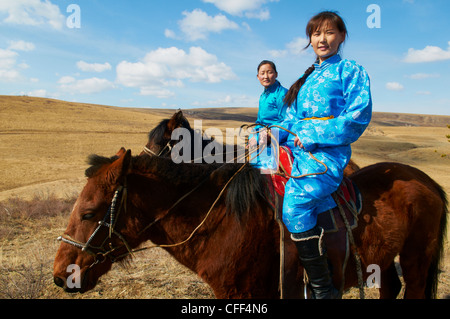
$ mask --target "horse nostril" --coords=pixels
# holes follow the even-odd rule
[[[54,277],[54,282],[57,286],[62,287],[64,287],[65,283],[64,279],[63,279],[59,277]]]

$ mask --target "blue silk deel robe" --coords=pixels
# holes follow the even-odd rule
[[[264,89],[264,92],[260,95],[258,114],[256,122],[261,124],[268,125],[276,124],[282,122],[285,118],[287,106],[283,102],[285,96],[288,90],[282,86],[277,79],[274,84]]]
[[[258,114],[256,123],[267,125],[279,124],[285,119],[287,107],[283,101],[288,90],[282,86],[277,79],[274,84],[264,89],[264,92],[260,95]],[[277,170],[277,159],[272,152],[271,145],[267,145],[257,157],[251,157],[254,159],[249,162],[256,167],[262,169],[268,169]],[[262,127],[257,126],[255,129],[257,130]]]
[[[308,152],[324,163],[329,168],[324,175],[314,175],[297,179],[292,178],[287,182],[283,206],[283,221],[290,233],[300,233],[311,229],[317,224],[317,215],[336,206],[331,194],[337,190],[343,178],[343,172],[351,157],[351,144],[361,136],[371,120],[372,106],[369,77],[364,68],[352,61],[343,59],[337,54],[329,58],[320,64],[315,63],[315,69],[307,78],[299,92],[296,102],[288,108],[286,118],[280,125],[296,134],[305,148],[294,147],[294,136],[282,130],[279,131],[280,142],[290,147],[294,155],[294,161],[291,176],[297,176],[310,173],[324,172],[325,167],[313,159]],[[334,119],[322,120],[302,120],[313,117],[328,117],[334,115]]]

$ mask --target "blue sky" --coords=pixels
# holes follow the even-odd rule
[[[0,95],[24,95],[54,98],[71,101],[130,107],[178,108],[219,107],[257,107],[262,88],[256,78],[256,67],[263,58],[273,60],[277,65],[280,82],[288,88],[314,60],[312,49],[301,50],[306,44],[305,26],[310,17],[323,10],[338,11],[347,24],[349,36],[343,48],[342,57],[354,60],[365,67],[371,78],[374,111],[450,115],[450,20],[447,15],[450,10],[450,0],[317,0],[313,1],[291,0],[171,0],[164,1],[144,0],[0,0]]]

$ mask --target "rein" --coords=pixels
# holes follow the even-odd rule
[[[250,128],[256,126],[263,126],[267,130],[268,134],[274,142],[276,147],[273,149],[278,150],[280,145],[277,139],[276,139],[271,131],[272,128],[277,128],[283,130],[296,137],[298,137],[298,135],[291,131],[281,126],[277,125],[269,125],[269,126],[257,123],[250,125],[245,125],[241,126],[241,128],[245,127]],[[286,177],[291,178],[298,179],[314,175],[322,175],[327,173],[328,169],[327,165],[323,162],[318,159],[310,152],[308,152],[309,156],[315,161],[320,164],[324,167],[324,171],[320,172],[309,173],[296,176],[291,175],[286,172],[282,172]],[[329,117],[317,118],[315,117],[303,119],[304,120],[325,120],[334,119],[334,115]],[[250,133],[259,133],[265,129],[261,129],[256,131]],[[262,151],[261,151],[255,156],[258,156]]]
[[[210,215],[210,214],[230,183],[243,169],[248,164],[245,163],[234,173],[224,186],[211,206],[203,219],[200,223],[190,234],[186,239],[174,244],[158,244],[135,249],[131,249],[129,245],[122,234],[114,229],[118,216],[122,210],[126,211],[127,186],[119,186],[116,190],[107,213],[102,220],[98,222],[98,225],[89,238],[85,243],[73,239],[70,235],[64,234],[58,237],[57,240],[73,246],[94,256],[94,261],[89,268],[91,268],[98,263],[103,263],[108,257],[112,263],[120,259],[129,255],[133,256],[135,252],[138,252],[153,248],[167,248],[179,246],[187,243],[204,224]],[[169,208],[164,216],[156,219],[139,232],[138,237],[152,226],[167,216],[173,208],[203,185],[208,179],[207,177],[195,187],[179,199]],[[93,246],[92,242],[102,227],[108,227],[108,234],[99,246]],[[122,243],[122,245],[114,247],[111,240],[113,235],[117,236]],[[112,253],[126,246],[127,252],[117,256],[113,256]],[[117,204],[119,196],[121,199],[118,207]]]

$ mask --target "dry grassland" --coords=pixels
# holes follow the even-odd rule
[[[83,295],[67,295],[53,284],[52,273],[53,259],[59,243],[54,239],[63,232],[75,198],[85,183],[86,157],[92,153],[108,156],[113,155],[122,146],[132,150],[133,154],[138,154],[146,142],[148,133],[161,119],[170,117],[175,110],[121,108],[37,98],[0,96],[0,227],[0,298],[214,298],[211,290],[194,274],[179,264],[160,248],[139,254],[131,264],[121,266],[117,265],[105,276],[94,290]],[[397,161],[417,167],[427,173],[450,193],[450,116],[428,116],[401,114],[375,113],[371,125],[364,135],[353,147],[353,159],[361,166],[383,161]],[[230,108],[226,109],[200,109],[183,111],[189,120],[202,119],[203,127],[234,128],[254,121],[257,110],[252,108]],[[438,292],[440,298],[450,294],[450,253],[447,245],[445,263]],[[369,298],[376,297],[377,293],[372,289],[365,289]],[[345,298],[357,298],[357,291],[350,291]]]

